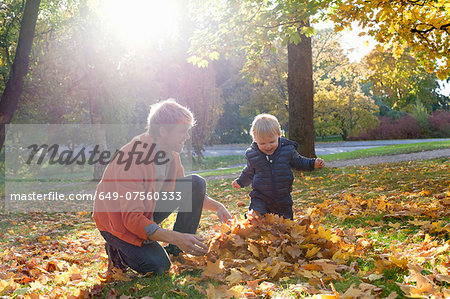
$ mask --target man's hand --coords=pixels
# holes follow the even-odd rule
[[[151,240],[169,243],[177,246],[183,251],[190,254],[195,255],[205,255],[207,252],[207,246],[203,242],[203,238],[200,237],[193,234],[186,233],[182,233],[175,231],[169,230],[162,228],[158,228],[155,232],[148,237]]]
[[[325,163],[323,159],[319,158],[318,157],[315,161],[315,168],[321,168],[325,167]]]
[[[203,205],[203,209],[215,212],[217,213],[218,217],[221,222],[225,222],[231,219],[233,219],[232,218],[228,211],[223,204],[218,202],[207,196],[206,195],[205,200]]]
[[[199,256],[204,255],[207,253],[207,246],[203,243],[204,239],[201,237],[193,234],[183,233],[175,240],[174,245],[178,246],[180,249],[186,253],[193,255]]]
[[[232,182],[232,187],[237,190],[241,187],[240,186],[237,182],[237,179]]]
[[[231,220],[232,218],[232,217],[228,211],[223,204],[221,204],[218,209],[217,212],[218,217],[221,222],[227,222]]]

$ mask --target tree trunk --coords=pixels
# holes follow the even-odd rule
[[[98,150],[101,152],[108,150],[106,138],[106,134],[105,129],[103,123],[103,116],[101,112],[101,106],[99,102],[99,98],[97,97],[89,96],[91,124],[93,125],[93,132],[94,146],[99,145]],[[93,181],[100,181],[102,178],[107,165],[100,163],[95,163],[94,166]],[[94,159],[98,159],[97,155]]]
[[[288,80],[289,112],[289,138],[299,144],[298,152],[303,156],[311,158],[316,157],[314,146],[313,100],[313,84],[312,57],[311,38],[301,35],[301,40],[297,45],[292,43],[288,44]],[[304,24],[309,27],[309,21]],[[298,31],[300,35],[300,29]]]
[[[103,123],[104,123],[101,98],[101,86],[100,81],[98,77],[98,69],[96,64],[96,60],[92,53],[94,53],[93,49],[90,49],[86,55],[86,66],[90,65],[94,66],[90,69],[88,68],[90,73],[88,78],[90,78],[88,94],[89,110],[91,121],[92,126],[93,124],[93,136],[94,146],[99,145],[98,150],[101,152],[108,150],[105,128]],[[106,165],[99,163],[95,163],[94,166],[93,181],[100,181],[106,168]],[[88,49],[90,47],[85,47]]]
[[[12,68],[10,72],[10,76],[7,82],[1,98],[0,107],[0,149],[2,149],[4,144],[6,131],[5,130],[6,124],[9,124],[17,107],[18,103],[23,87],[25,77],[28,71],[29,61],[29,56],[31,51],[34,35],[39,10],[40,0],[27,0],[25,6],[22,19],[17,47]]]

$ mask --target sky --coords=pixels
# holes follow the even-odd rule
[[[341,45],[346,52],[350,60],[354,62],[358,62],[374,48],[376,44],[376,42],[372,37],[368,36],[358,36],[362,29],[357,26],[353,26],[351,30],[345,30],[340,32],[341,36],[340,41]],[[450,96],[450,83],[443,81],[438,81],[441,87],[438,92],[446,96]],[[316,29],[333,28],[333,23],[331,22],[321,22],[312,26]]]

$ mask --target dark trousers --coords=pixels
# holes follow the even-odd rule
[[[284,218],[293,220],[293,212],[292,205],[283,205],[269,204],[260,199],[256,198],[251,198],[251,202],[249,208],[249,210],[254,210],[258,212],[262,215],[269,213],[278,215],[284,217]]]
[[[163,247],[157,242],[145,242],[141,247],[128,243],[105,231],[100,232],[106,241],[112,247],[118,251],[123,262],[125,264],[137,272],[144,274],[151,272],[162,274],[170,268],[171,264],[169,257]],[[192,179],[192,212],[178,212],[173,230],[178,232],[195,234],[199,224],[203,207],[203,203],[206,193],[206,183],[204,179],[197,175],[194,175],[183,178],[180,182],[177,180],[175,191],[179,190],[184,188],[187,179]],[[174,201],[170,208],[171,212],[167,210],[167,206],[164,206],[164,211],[153,213],[153,220],[159,224],[171,214],[175,209],[179,207],[179,203]],[[179,186],[183,183],[183,187]]]

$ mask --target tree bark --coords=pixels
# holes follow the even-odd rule
[[[288,46],[288,80],[289,114],[289,126],[288,130],[290,139],[299,143],[298,152],[303,156],[311,158],[316,157],[314,146],[313,100],[313,81],[312,58],[311,38],[301,34],[301,40],[298,44],[290,43]],[[309,27],[309,21],[304,24]],[[300,35],[300,27],[298,31]]]
[[[103,122],[103,117],[99,94],[94,91],[96,87],[95,85],[91,85],[88,93],[89,101],[89,108],[91,123],[93,126],[93,136],[94,146],[99,145],[98,150],[101,152],[108,150],[106,138],[106,134]],[[106,165],[99,163],[94,163],[93,181],[99,181],[102,179],[104,172],[106,168]],[[97,82],[97,80],[94,80],[90,82]],[[92,70],[93,73],[97,70]],[[98,158],[96,155],[96,159]]]
[[[35,30],[40,4],[40,0],[27,0],[25,6],[22,19],[17,47],[12,68],[10,72],[10,76],[7,82],[0,101],[0,150],[4,146],[6,130],[5,129],[7,124],[9,124],[16,110],[23,87],[25,77],[28,71],[29,61],[29,56],[31,51]]]

